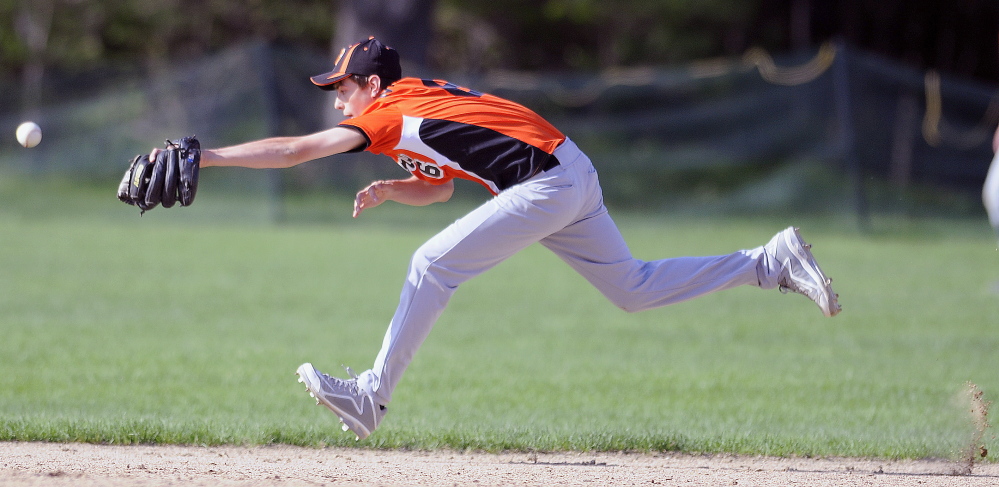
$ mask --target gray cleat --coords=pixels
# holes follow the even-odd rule
[[[826,277],[818,265],[810,251],[811,246],[802,240],[798,228],[789,227],[776,235],[764,248],[769,255],[774,256],[781,265],[781,270],[778,279],[780,292],[786,293],[790,291],[805,295],[817,304],[825,316],[830,317],[834,316],[842,310],[838,302],[838,294],[834,293],[831,286],[832,279]]]
[[[351,430],[356,435],[358,440],[368,437],[377,427],[386,413],[386,406],[376,403],[369,392],[360,390],[357,384],[356,376],[346,380],[332,377],[315,369],[311,363],[304,363],[297,369],[298,381],[304,383],[311,396],[317,400],[317,405],[322,404],[335,413],[343,424],[343,431]]]

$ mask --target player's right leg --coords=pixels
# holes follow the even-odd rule
[[[635,258],[606,209],[602,207],[594,214],[540,241],[586,279],[614,304],[625,311],[636,312],[677,303],[722,290],[744,285],[759,286],[768,269],[761,269],[762,248],[724,255],[689,257],[679,257],[648,261]],[[770,287],[777,287],[776,280]]]
[[[825,275],[816,262],[810,250],[811,246],[803,241],[797,228],[790,227],[775,235],[764,248],[766,255],[776,261],[769,264],[774,268],[779,269],[778,278],[779,289],[783,292],[791,291],[804,295],[817,304],[825,316],[830,317],[834,316],[842,310],[838,302],[838,295],[832,289],[831,284],[832,280]]]
[[[774,239],[767,246],[720,255],[701,257],[680,257],[646,261],[634,258],[602,201],[598,179],[588,160],[580,153],[581,162],[573,166],[577,173],[576,190],[586,194],[584,210],[572,223],[543,239],[541,243],[554,252],[584,277],[618,307],[631,312],[659,307],[742,285],[754,285],[763,289],[779,288],[798,292],[815,301],[826,316],[832,316],[839,312],[837,297],[809,251],[794,229],[786,230],[777,236],[791,232],[794,238]]]
[[[831,282],[820,269],[811,253],[794,228],[789,228],[777,235],[765,246],[724,255],[696,257],[680,257],[649,261],[634,258],[610,216],[604,211],[567,227],[540,242],[558,255],[619,307],[631,313],[672,304],[741,285],[751,285],[766,289],[779,288],[800,293],[812,299],[827,317],[839,313],[838,296],[832,291]]]

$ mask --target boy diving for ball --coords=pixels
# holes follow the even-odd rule
[[[281,168],[336,154],[360,151],[386,155],[409,174],[408,178],[374,181],[355,195],[353,214],[355,218],[387,201],[419,206],[446,201],[453,195],[455,177],[480,183],[493,197],[434,236],[415,251],[396,308],[372,368],[346,379],[326,375],[307,362],[298,368],[299,379],[318,402],[331,409],[360,440],[370,435],[380,425],[404,372],[459,286],[536,242],[551,250],[622,310],[634,312],[660,307],[742,285],[796,292],[809,297],[828,318],[840,312],[839,299],[795,227],[778,232],[766,245],[718,256],[676,257],[647,262],[634,258],[604,204],[597,172],[590,160],[573,141],[533,111],[511,101],[437,79],[402,78],[398,53],[372,37],[342,50],[331,71],[311,78],[314,84],[335,94],[335,107],[348,118],[335,127],[311,135],[270,138],[224,148],[201,150],[201,165]]]

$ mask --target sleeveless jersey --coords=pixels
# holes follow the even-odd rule
[[[566,139],[562,133],[534,112],[514,102],[454,85],[445,81],[405,78],[394,83],[360,115],[339,124],[359,130],[367,139],[366,151],[391,156],[401,167],[422,180],[439,185],[456,177],[478,182],[495,194],[558,164],[552,152]]]

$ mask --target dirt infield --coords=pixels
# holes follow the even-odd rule
[[[490,454],[480,453],[379,451],[356,449],[312,449],[282,446],[246,447],[125,446],[0,442],[0,486],[166,486],[189,485],[264,486],[316,485],[343,486],[525,486],[532,485],[603,486],[664,485],[691,486],[976,486],[999,485],[999,463],[976,464],[971,475],[955,476],[958,465],[944,461],[890,461],[851,459],[822,459],[721,456],[656,455],[629,453]]]

